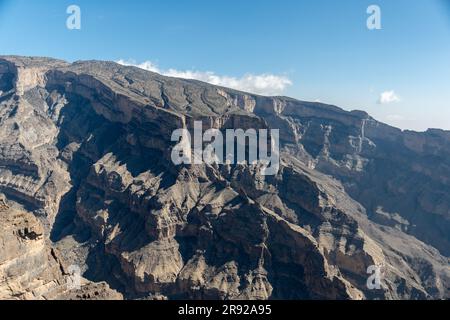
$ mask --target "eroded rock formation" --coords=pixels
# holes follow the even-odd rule
[[[69,63],[45,58],[1,57],[0,65],[0,191],[6,195],[0,202],[0,297],[5,298],[109,299],[113,298],[160,299],[438,299],[449,297],[450,272],[449,267],[449,172],[450,132],[435,130],[424,133],[404,132],[375,121],[362,111],[347,112],[332,106],[277,97],[262,97],[194,81],[170,78],[135,68],[99,61]],[[170,161],[172,131],[178,128],[192,128],[194,120],[202,120],[206,128],[273,128],[280,129],[282,147],[280,172],[274,176],[262,176],[254,165],[175,165]],[[66,290],[68,265],[78,265],[84,276],[81,290]],[[373,265],[382,267],[382,287],[373,291],[367,287],[367,268]]]

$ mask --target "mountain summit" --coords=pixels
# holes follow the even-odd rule
[[[0,298],[39,299],[400,299],[450,299],[450,132],[435,129],[424,132],[402,131],[377,121],[361,110],[348,112],[334,106],[282,97],[267,97],[215,86],[197,81],[172,78],[111,62],[85,61],[72,63],[46,58],[0,56],[0,193]],[[280,169],[274,176],[263,176],[254,164],[208,164],[176,165],[171,161],[172,133],[178,129],[193,130],[195,121],[202,121],[205,130],[250,129],[279,129]],[[80,287],[73,288],[73,275],[79,273]],[[379,281],[371,282],[374,269]]]

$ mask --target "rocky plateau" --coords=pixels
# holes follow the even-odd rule
[[[83,61],[71,63],[49,58],[0,56],[0,299],[252,299],[450,299],[450,132],[436,129],[423,132],[403,131],[380,122],[361,111],[345,111],[335,106],[301,101],[285,97],[265,97],[195,81],[167,77],[140,69],[101,61]],[[254,165],[174,165],[171,160],[172,132],[180,128],[192,129],[195,120],[201,120],[206,129],[251,128],[280,129],[281,165],[277,175],[265,176]],[[369,289],[367,268],[377,265],[382,270],[381,288]],[[73,265],[79,268],[81,287],[72,288]]]

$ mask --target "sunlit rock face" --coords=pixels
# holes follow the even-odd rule
[[[378,122],[362,111],[347,112],[337,107],[279,97],[264,97],[189,80],[170,78],[136,68],[98,61],[69,63],[45,58],[0,57],[0,191],[5,195],[0,197],[0,297],[14,299],[375,299],[449,299],[449,221],[450,133],[433,129],[424,133],[404,132]],[[281,168],[274,176],[263,176],[256,166],[195,164],[175,166],[171,160],[172,132],[180,128],[192,129],[198,119],[206,129],[280,129]],[[374,289],[367,286],[370,266],[379,266],[382,272],[381,287]],[[75,290],[66,284],[73,266],[79,267],[82,286]]]

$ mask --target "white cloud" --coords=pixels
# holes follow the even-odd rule
[[[381,93],[378,102],[380,104],[387,104],[391,103],[400,102],[401,100],[399,96],[393,90],[389,91],[386,91]]]
[[[118,60],[117,63],[128,66],[133,66],[167,76],[189,79],[193,79],[210,83],[214,85],[222,86],[263,95],[278,95],[283,93],[292,83],[290,79],[284,76],[269,74],[258,74],[260,75],[247,74],[240,78],[227,76],[218,75],[210,71],[200,71],[190,70],[182,71],[174,69],[162,70],[155,64],[150,61],[146,61],[142,63],[136,63],[136,61],[130,60]]]
[[[153,72],[160,73],[158,66],[150,61],[146,61],[140,64],[133,60],[125,60],[121,59],[117,61],[115,61],[119,64],[126,66],[133,66],[149,71]]]

